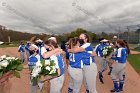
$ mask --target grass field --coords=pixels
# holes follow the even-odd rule
[[[15,45],[0,45],[0,48],[12,47],[18,47],[20,45],[16,44],[13,44]]]
[[[139,75],[140,75],[140,54],[135,54],[131,55],[131,53],[128,58],[129,63],[130,63]]]

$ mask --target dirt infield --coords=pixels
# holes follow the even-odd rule
[[[8,84],[9,84],[8,90],[9,88],[10,90],[11,91],[6,93],[29,93],[30,88],[29,73],[28,69],[24,69],[21,73],[21,78],[19,79],[15,78],[15,77],[10,79]],[[140,93],[139,90],[140,92],[140,77],[135,71],[129,63],[127,61],[126,72],[126,81],[124,91],[121,93]],[[113,84],[111,78],[107,75],[107,71],[105,74],[104,72],[104,80],[105,84],[101,84],[98,79],[97,77],[97,89],[98,93],[111,93],[108,91],[113,88]],[[7,54],[13,56],[19,57],[19,53],[17,52],[17,48],[0,48],[0,55]],[[62,92],[63,93],[67,93],[67,90],[68,86],[69,78],[67,71],[65,71],[65,81],[64,86]],[[85,93],[85,89],[83,85],[80,93]],[[47,83],[46,83],[44,88],[47,90]],[[98,59],[96,57],[96,63],[98,63]],[[46,91],[45,93],[47,93]],[[134,54],[134,51],[133,52]]]

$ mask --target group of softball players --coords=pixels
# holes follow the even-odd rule
[[[68,91],[68,93],[80,93],[80,89],[82,84],[84,83],[86,88],[86,92],[89,93],[97,93],[96,88],[96,81],[97,71],[97,67],[95,63],[94,56],[96,56],[96,54],[93,50],[93,46],[92,45],[89,41],[89,36],[85,33],[82,34],[78,37],[80,38],[73,38],[69,40],[69,45],[68,49],[69,55],[69,63],[68,70],[70,77],[70,81]]]
[[[41,90],[43,86],[45,81],[48,80],[50,81],[50,93],[62,93],[61,91],[63,86],[64,80],[64,63],[66,63],[67,64],[65,69],[68,71],[70,78],[68,89],[68,93],[80,93],[80,89],[83,83],[85,85],[86,93],[97,93],[96,86],[96,80],[97,74],[101,83],[104,83],[103,76],[103,72],[107,70],[108,66],[109,67],[109,71],[108,73],[113,81],[114,85],[114,89],[110,91],[113,92],[118,92],[123,91],[123,87],[125,78],[125,73],[126,59],[129,53],[129,48],[126,41],[122,40],[116,40],[113,44],[109,42],[110,41],[103,38],[99,39],[100,44],[98,44],[94,49],[92,43],[90,43],[90,41],[89,37],[86,33],[82,33],[79,37],[71,38],[70,38],[66,44],[66,48],[62,51],[57,43],[56,37],[52,37],[44,41],[40,40],[42,39],[36,38],[32,43],[31,41],[28,45],[28,42],[25,48],[27,52],[26,53],[28,58],[28,62],[29,70],[33,68],[36,63],[42,59],[49,60],[54,60],[58,72],[58,76],[49,78],[49,80],[46,75],[46,80],[40,81],[32,82],[31,87],[31,92],[29,93],[37,93],[38,86]],[[107,46],[112,46],[113,49],[111,57],[110,55],[111,62],[107,61],[103,57],[102,49]],[[21,42],[19,49],[21,56],[24,51],[24,46]],[[96,64],[95,60],[95,56],[98,57],[99,66],[98,70]],[[116,63],[115,66],[111,64]],[[66,57],[63,57],[64,53]]]
[[[100,44],[98,44],[95,48],[96,53],[99,60],[99,70],[98,75],[99,73],[98,77],[100,81],[100,82],[104,84],[103,77],[103,72],[107,70],[107,67],[109,67],[109,69],[108,76],[109,74],[112,80],[113,80],[114,88],[114,89],[109,92],[119,92],[123,91],[123,89],[125,78],[125,68],[128,55],[130,52],[127,42],[124,40],[117,40],[114,42],[113,43],[109,42],[110,41],[102,38],[99,39]],[[111,52],[110,60],[105,60],[105,57],[104,59],[102,49],[107,46],[111,46],[113,49],[112,54]],[[114,63],[115,65],[112,64]]]
[[[61,90],[63,86],[64,80],[64,63],[62,55],[63,52],[62,49],[58,48],[58,45],[55,37],[52,37],[47,40],[43,41],[42,40],[38,38],[33,38],[35,39],[31,42],[29,43],[31,44],[25,47],[23,43],[21,43],[20,47],[19,45],[19,50],[17,50],[21,53],[19,54],[22,54],[26,51],[28,50],[28,54],[27,52],[29,70],[31,71],[34,67],[37,62],[42,60],[43,59],[47,60],[46,62],[48,61],[49,63],[49,60],[53,60],[54,61],[56,65],[55,66],[57,70],[58,76],[46,76],[43,80],[35,81],[31,82],[31,88],[30,93],[37,93],[37,91],[38,87],[41,91],[42,90],[44,83],[44,82],[49,80],[50,82],[50,93],[61,93]],[[33,77],[30,74],[30,79],[31,81]]]

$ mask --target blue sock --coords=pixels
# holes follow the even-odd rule
[[[114,88],[116,92],[119,92],[119,86],[117,81],[114,81]]]
[[[119,87],[119,91],[120,89],[122,92],[123,89],[124,81],[120,81]]]

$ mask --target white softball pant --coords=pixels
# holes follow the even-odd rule
[[[61,90],[63,86],[64,80],[64,75],[62,75],[62,76],[55,78],[51,80],[50,81],[50,85],[51,83],[50,88],[50,93],[61,93]]]
[[[84,80],[86,81],[87,87],[89,91],[89,93],[97,93],[96,88],[96,78],[98,71],[97,72],[97,67],[95,63],[91,63],[90,65],[84,65],[83,70]]]
[[[122,64],[124,63],[118,63],[113,67],[111,75],[112,80],[117,80],[118,75],[119,77],[120,78],[118,79],[123,80],[123,76],[125,72],[125,69],[126,63]]]
[[[73,93],[80,93],[80,89],[83,82],[83,73],[82,69],[77,68],[73,68],[70,66],[69,65],[68,71],[70,75],[70,86],[69,87],[73,89]]]

